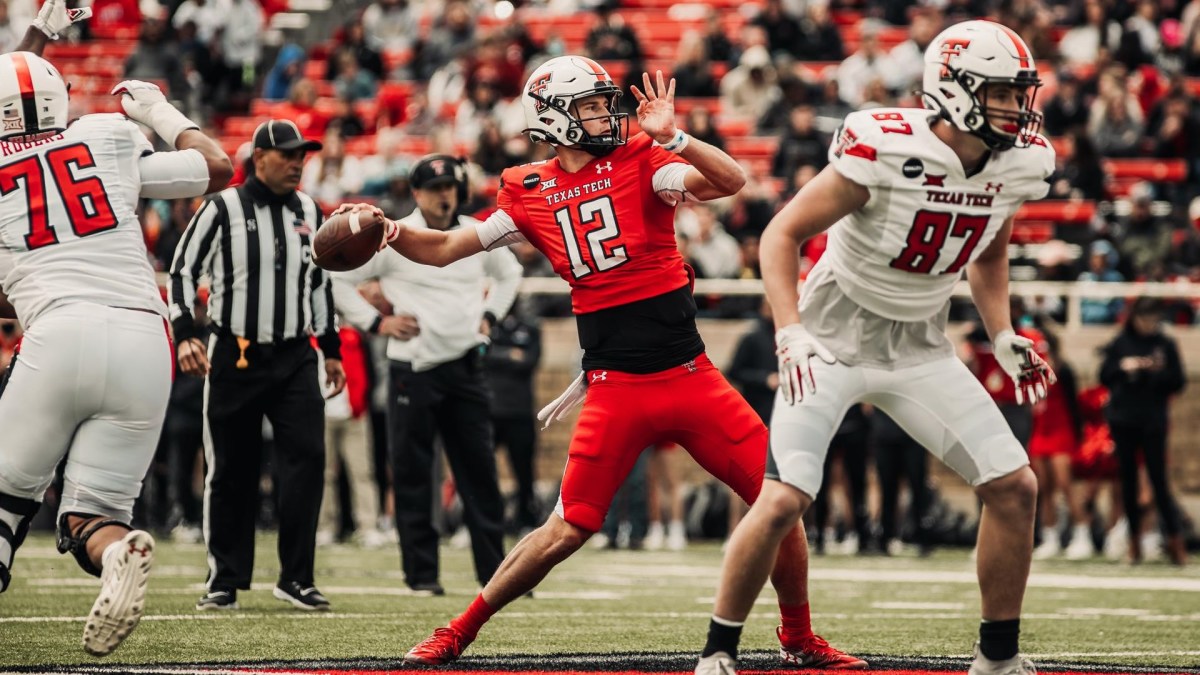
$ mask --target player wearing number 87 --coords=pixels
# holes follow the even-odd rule
[[[642,133],[626,139],[624,115],[617,112],[619,89],[602,66],[582,56],[561,56],[534,70],[521,94],[529,137],[554,146],[556,158],[503,171],[497,211],[476,228],[444,231],[399,227],[391,231],[391,247],[415,261],[439,266],[490,249],[527,240],[547,256],[560,276],[570,282],[585,370],[568,390],[538,416],[548,422],[562,419],[586,398],[569,450],[559,505],[547,523],[520,541],[468,609],[405,655],[409,663],[444,664],[457,658],[496,611],[527,592],[599,529],[615,492],[646,445],[666,440],[685,447],[699,463],[751,502],[757,496],[765,467],[766,430],[757,416],[706,357],[696,326],[690,275],[674,243],[674,207],[679,201],[712,199],[736,193],[746,180],[738,164],[721,151],[675,128],[674,82],[644,74],[643,89],[632,88]],[[808,621],[806,557],[802,532],[793,528],[774,577],[784,616],[783,635],[788,647],[805,652],[816,665],[866,665],[835,650],[811,632]]]
[[[71,553],[84,570],[101,578],[101,590],[84,627],[83,646],[91,655],[106,656],[130,634],[142,615],[154,541],[147,532],[131,530],[132,507],[157,445],[170,391],[174,357],[165,321],[167,311],[149,263],[136,210],[141,197],[170,199],[198,196],[227,184],[233,166],[218,145],[169,104],[154,84],[123,81],[115,91],[126,114],[86,115],[68,126],[68,89],[53,65],[30,51],[0,54],[0,285],[26,330],[23,345],[11,368],[0,405],[0,568],[0,592],[13,580],[13,559],[60,461],[67,457],[58,522],[58,550]],[[43,9],[51,26],[64,29],[71,19],[61,0],[48,0]],[[156,153],[132,118],[151,127],[175,151]]]
[[[768,225],[761,242],[760,256],[766,292],[774,314],[781,383],[772,418],[770,464],[762,495],[735,532],[728,548],[714,616],[726,622],[743,622],[764,582],[769,561],[789,522],[802,515],[820,488],[827,446],[848,406],[863,401],[884,410],[926,448],[971,483],[984,503],[978,546],[983,621],[972,673],[1027,673],[1032,667],[1018,655],[1019,616],[1031,558],[1036,482],[1024,451],[986,391],[958,359],[944,332],[951,292],[966,268],[974,300],[1001,364],[1029,403],[1042,399],[1055,378],[1025,338],[1014,336],[1009,309],[1007,248],[1014,214],[1023,201],[1045,197],[1055,152],[1037,131],[1040,118],[1031,106],[1040,83],[1029,48],[1012,30],[989,21],[969,21],[953,26],[934,39],[925,54],[924,93],[927,109],[875,109],[849,114],[830,149],[830,165],[800,191]],[[802,298],[797,298],[798,246],[828,228],[828,249],[807,277]],[[707,673],[737,639],[714,640],[710,640],[696,673]]]

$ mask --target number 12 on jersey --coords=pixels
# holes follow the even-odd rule
[[[912,273],[931,274],[948,237],[953,237],[965,239],[959,254],[947,268],[935,273],[942,274],[958,273],[970,259],[972,253],[980,241],[988,225],[989,217],[920,210],[916,214],[904,248],[889,264],[893,268]]]
[[[576,234],[572,216],[572,206],[568,205],[554,212],[555,219],[564,239],[565,248],[571,267],[572,274],[575,279],[580,279],[594,272],[604,272],[620,266],[628,260],[626,247],[621,245],[606,246],[621,236],[612,202],[609,196],[602,196],[595,199],[583,202],[578,205],[578,223],[587,226],[599,220],[600,227],[588,231],[585,237],[592,262],[591,266],[584,260]]]

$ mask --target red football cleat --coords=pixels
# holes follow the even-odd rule
[[[435,629],[432,635],[412,648],[403,659],[405,663],[429,665],[442,665],[455,661],[472,641],[448,626]]]
[[[827,669],[865,669],[868,665],[866,661],[845,653],[829,645],[827,641],[819,636],[813,634],[797,643],[787,644],[783,638],[782,625],[776,629],[781,643],[780,654],[782,660],[786,663],[812,668]]]

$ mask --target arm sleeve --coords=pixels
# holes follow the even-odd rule
[[[490,313],[499,319],[507,315],[517,295],[523,274],[523,269],[513,253],[505,248],[486,253],[484,260],[484,270],[488,277],[492,279],[494,283],[484,303],[484,313]]]
[[[491,250],[508,246],[517,243],[527,241],[524,235],[520,231],[511,216],[501,206],[484,221],[476,225],[476,231],[485,250]]]
[[[141,196],[146,198],[171,199],[193,197],[205,194],[210,178],[207,163],[201,153],[194,149],[180,151],[151,153],[142,157],[138,160],[141,183]]]
[[[222,198],[219,194],[206,201],[190,222],[176,251],[170,270],[169,303],[169,313],[177,343],[200,335],[193,314],[200,277],[211,269],[211,263],[218,246],[214,243],[225,219],[223,211],[218,205]]]
[[[657,196],[669,206],[674,206],[680,203],[689,201],[694,202],[699,201],[685,189],[685,177],[692,168],[688,163],[670,163],[656,170],[652,179],[653,188]]]
[[[358,292],[358,286],[366,280],[379,277],[376,271],[379,259],[386,252],[378,254],[364,266],[353,270],[331,274],[332,288],[335,306],[349,324],[368,333],[381,314]]]

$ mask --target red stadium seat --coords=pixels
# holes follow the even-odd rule
[[[1016,215],[1016,221],[1049,221],[1057,223],[1085,224],[1091,221],[1096,212],[1096,205],[1094,201],[1060,200],[1044,200],[1033,202],[1026,202],[1019,209]]]
[[[1187,166],[1184,159],[1124,158],[1106,160],[1105,167],[1108,174],[1115,180],[1131,179],[1158,182],[1181,182],[1187,179]]]

